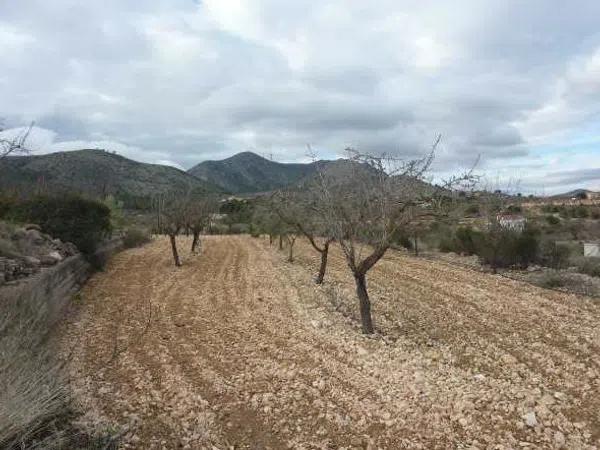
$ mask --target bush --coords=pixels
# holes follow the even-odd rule
[[[578,272],[591,276],[596,277],[600,277],[600,258],[586,257],[579,257],[572,261],[577,269]]]
[[[539,262],[543,265],[555,269],[563,269],[567,267],[571,253],[571,249],[566,245],[557,244],[555,241],[546,241],[541,245]]]
[[[406,230],[399,229],[394,232],[392,238],[392,242],[408,250],[413,250],[413,243],[411,239],[405,231]]]
[[[531,227],[527,227],[521,232],[503,228],[498,228],[481,233],[476,244],[476,253],[485,264],[489,264],[493,269],[500,268],[515,267],[526,268],[537,259],[539,251],[539,232]]]
[[[0,237],[0,257],[12,258],[16,258],[21,256],[14,245],[12,241],[4,238]]]
[[[573,217],[576,218],[585,218],[589,217],[590,212],[587,207],[583,206],[584,205],[580,205],[575,207],[574,207],[571,212]]]
[[[466,208],[465,213],[472,216],[474,215],[478,215],[480,211],[479,205],[477,204],[471,204]]]
[[[76,196],[54,197],[39,196],[22,202],[16,205],[10,213],[13,219],[23,222],[29,222],[39,224],[44,232],[65,242],[73,242],[81,252],[88,254],[93,253],[98,245],[111,231],[110,214],[110,209],[102,203]]]
[[[553,225],[557,225],[560,223],[560,219],[557,217],[553,215],[547,215],[549,216],[545,216],[546,222],[550,225],[555,226]]]
[[[565,286],[566,282],[564,278],[560,274],[556,273],[549,273],[543,275],[538,282],[541,287],[549,288],[551,289]]]
[[[456,230],[455,237],[455,248],[457,253],[464,253],[470,255],[477,253],[477,246],[481,239],[481,233],[472,229],[471,227],[461,227]]]
[[[243,223],[235,223],[230,226],[229,231],[230,234],[244,234],[249,232],[250,228],[249,224]]]
[[[549,204],[545,204],[541,206],[541,211],[545,213],[550,214],[554,213],[559,212],[559,208],[557,206]]]
[[[123,244],[125,248],[130,248],[139,247],[151,241],[151,237],[147,230],[139,228],[131,228],[126,230],[125,234],[123,237]]]

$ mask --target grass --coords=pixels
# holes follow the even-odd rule
[[[49,315],[48,306],[41,296],[24,296],[20,298],[2,299],[0,306],[0,449],[103,449],[116,448],[112,435],[90,436],[73,426],[73,420],[77,415],[71,405],[65,365],[57,356],[58,350],[49,337],[53,325],[48,319]]]

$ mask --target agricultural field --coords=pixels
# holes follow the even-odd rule
[[[110,429],[122,434],[123,448],[153,449],[164,448],[302,448],[306,449],[353,448],[459,448],[597,448],[600,444],[600,303],[589,298],[549,290],[497,276],[391,251],[367,274],[376,330],[374,336],[361,334],[353,279],[338,248],[333,245],[324,285],[316,286],[312,278],[318,267],[318,255],[307,242],[297,239],[294,263],[266,239],[246,236],[205,236],[199,255],[187,253],[191,238],[180,237],[182,267],[174,267],[167,237],[155,238],[151,244],[119,253],[87,283],[59,333],[74,389],[75,402],[85,414],[80,422],[91,429]]]

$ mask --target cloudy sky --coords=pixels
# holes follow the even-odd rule
[[[188,168],[205,159],[219,159],[247,149],[283,161],[305,161],[308,143],[323,157],[337,157],[348,145],[368,151],[386,151],[409,157],[422,153],[440,133],[442,138],[434,168],[440,175],[470,164],[481,154],[479,169],[491,179],[518,179],[523,192],[550,193],[574,187],[600,188],[600,0],[457,0],[453,1],[365,0],[160,0],[150,1],[128,0],[0,0],[0,114],[9,133],[35,119],[37,125],[30,142],[37,153],[92,147],[106,148],[140,161],[164,163]]]

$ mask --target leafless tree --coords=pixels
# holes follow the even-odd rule
[[[297,234],[291,231],[286,233],[285,236],[288,246],[288,259],[289,263],[294,261],[293,256],[293,248],[297,238]]]
[[[276,192],[273,196],[271,202],[272,208],[283,222],[297,233],[302,235],[307,238],[311,245],[320,255],[320,266],[317,276],[315,280],[316,284],[322,284],[325,276],[328,258],[328,254],[330,245],[334,240],[324,221],[320,215],[315,213],[319,211],[315,207],[318,199],[315,195],[316,191],[311,189],[303,190],[305,189],[294,190],[289,189]]]
[[[464,185],[472,179],[472,171],[453,178],[441,186],[435,187],[423,180],[433,161],[435,150],[440,140],[439,136],[429,153],[421,158],[408,161],[386,155],[380,156],[362,153],[352,149],[347,149],[348,157],[346,172],[340,176],[329,168],[317,162],[317,174],[313,187],[319,199],[315,207],[333,237],[339,244],[355,281],[363,332],[369,334],[374,332],[369,295],[367,289],[366,274],[384,255],[390,246],[392,237],[397,230],[411,223],[425,210],[434,208],[435,204],[444,204],[443,197],[453,197],[452,187],[459,184]]]
[[[34,126],[34,122],[31,122],[29,126],[14,136],[10,137],[5,137],[4,135],[0,134],[0,159],[6,158],[10,155],[22,155],[30,153],[30,149],[27,147],[26,142],[29,137]],[[4,131],[5,131],[1,122],[0,125],[0,133]]]
[[[176,237],[185,229],[188,222],[187,212],[189,205],[188,197],[186,193],[169,193],[160,203],[161,207],[160,214],[160,223],[161,229],[158,231],[169,236],[174,262],[177,267],[181,266],[181,263],[177,247]]]
[[[264,199],[256,204],[252,221],[252,226],[261,233],[267,234],[269,238],[269,245],[272,245],[275,237],[279,236],[279,249],[283,249],[284,229],[285,224],[275,210],[272,199]]]
[[[195,253],[200,244],[200,234],[208,225],[212,214],[218,210],[218,205],[216,197],[209,195],[204,195],[199,197],[190,197],[187,202],[188,204],[186,210],[186,228],[192,233],[193,237],[191,248],[191,252]]]

